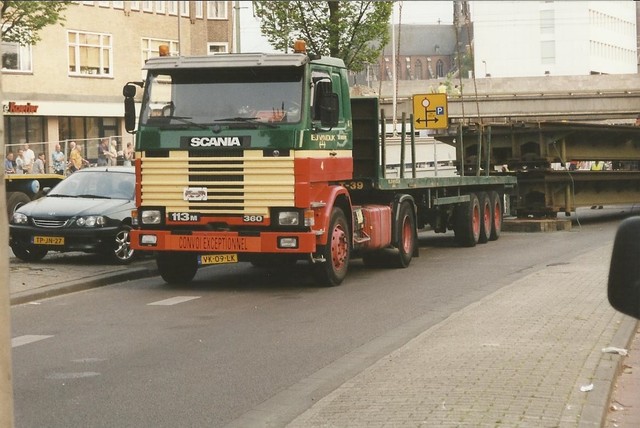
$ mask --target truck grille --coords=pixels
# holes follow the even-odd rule
[[[167,212],[190,212],[222,216],[247,215],[269,215],[269,207],[288,207],[294,205],[294,163],[293,152],[283,150],[284,154],[277,156],[264,156],[270,151],[254,150],[240,151],[191,152],[184,150],[168,152],[167,157],[149,156],[144,153],[141,160],[142,176],[141,188],[142,194],[142,206],[165,206]],[[207,187],[207,199],[203,201],[185,201],[183,195],[185,188]]]

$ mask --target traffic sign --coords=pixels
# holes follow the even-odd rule
[[[414,129],[448,129],[448,117],[447,94],[441,93],[434,94],[417,94],[413,96],[413,105]]]

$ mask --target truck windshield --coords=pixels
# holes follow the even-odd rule
[[[268,123],[273,124],[298,122],[301,118],[303,67],[257,67],[253,68],[191,69],[151,72],[146,83],[146,91],[142,107],[141,124],[153,126],[199,126],[226,123]]]

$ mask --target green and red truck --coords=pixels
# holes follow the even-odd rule
[[[148,59],[144,67],[147,71],[146,82],[130,82],[124,86],[126,131],[136,133],[137,207],[130,245],[138,251],[155,251],[159,272],[167,283],[190,282],[200,266],[248,261],[258,266],[285,267],[300,260],[308,261],[319,285],[340,285],[347,273],[350,260],[360,256],[366,264],[406,267],[418,253],[417,232],[428,227],[436,232],[455,231],[455,239],[465,247],[499,238],[502,223],[504,195],[514,190],[515,178],[496,175],[432,177],[416,177],[403,171],[400,177],[386,178],[385,118],[375,97],[351,98],[347,71],[341,59],[313,56],[301,48],[290,54],[229,54],[191,57],[167,56]],[[136,87],[144,88],[136,115]],[[410,150],[413,138],[403,138],[402,144]]]

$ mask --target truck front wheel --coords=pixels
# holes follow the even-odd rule
[[[397,234],[397,241],[395,245],[398,249],[398,253],[395,257],[394,262],[394,267],[401,268],[405,268],[409,266],[416,246],[416,236],[415,215],[411,204],[404,201],[400,207],[398,219],[396,226]]]
[[[158,252],[156,258],[156,263],[159,272],[164,281],[170,284],[188,283],[193,279],[198,269],[198,262],[197,255],[193,253],[181,252]]]
[[[348,270],[351,246],[349,240],[349,227],[343,211],[339,208],[334,208],[332,212],[328,234],[329,234],[327,244],[319,247],[318,255],[324,258],[325,262],[320,262],[315,265],[315,276],[318,283],[325,286],[336,286],[340,284],[346,276]]]

